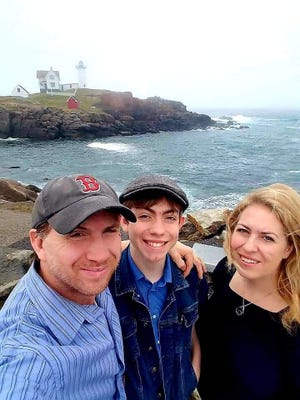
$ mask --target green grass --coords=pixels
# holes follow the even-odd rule
[[[11,96],[0,96],[0,106],[2,105],[9,109],[32,107],[37,106],[48,107],[52,107],[60,109],[64,111],[75,111],[67,109],[67,100],[70,96],[74,95],[74,90],[67,91],[50,94],[40,93],[31,94],[28,98],[15,97]],[[107,91],[95,89],[77,89],[76,93],[76,97],[79,101],[79,111],[88,112],[101,113],[103,112],[99,105],[101,101],[101,95]]]

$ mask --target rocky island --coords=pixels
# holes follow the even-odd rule
[[[72,139],[90,139],[121,135],[132,135],[150,133],[155,133],[163,131],[180,131],[196,129],[207,129],[211,127],[225,128],[207,115],[187,111],[186,106],[179,101],[166,100],[156,97],[141,99],[136,98],[129,92],[115,92],[107,90],[87,89],[77,89],[76,93],[50,94],[32,94],[29,98],[7,97],[0,97],[0,138],[27,138],[39,140]],[[75,98],[78,105],[77,109],[68,109],[68,102],[69,98]],[[230,127],[240,128],[239,124],[236,127],[233,121],[228,121]]]

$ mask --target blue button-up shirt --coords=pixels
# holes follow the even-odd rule
[[[20,281],[4,305],[0,313],[0,400],[30,400],[34,399],[51,400],[73,400],[126,399],[122,378],[124,370],[122,340],[118,316],[109,289],[104,290],[96,299],[96,304],[83,306],[65,299],[45,284],[32,265],[30,270]]]
[[[154,283],[150,282],[136,265],[133,260],[129,248],[128,255],[129,264],[134,276],[138,290],[144,301],[150,311],[152,324],[158,351],[160,352],[159,331],[158,324],[160,315],[163,309],[164,305],[166,301],[168,291],[167,288],[167,283],[172,283],[172,276],[171,271],[170,258],[168,254],[166,257],[165,265],[162,277],[158,281]]]

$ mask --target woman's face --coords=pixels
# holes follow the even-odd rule
[[[282,224],[268,207],[260,204],[254,204],[245,208],[240,215],[238,222],[232,234],[231,241],[231,247],[232,257],[239,273],[246,278],[253,279],[258,279],[267,277],[276,278],[279,272],[282,260],[287,258],[292,250],[292,248],[287,241]]]

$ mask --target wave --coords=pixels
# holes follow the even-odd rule
[[[7,142],[18,141],[23,140],[19,138],[9,137],[7,138],[0,138],[0,141]]]
[[[191,197],[193,196],[188,196],[190,199],[190,204],[192,205],[189,209],[190,212],[196,211],[200,209],[220,208],[224,208],[233,209],[236,205],[242,198],[245,194],[237,193],[228,193],[230,194],[215,196],[210,196],[204,199],[198,199]]]
[[[299,130],[300,128],[300,126],[288,126],[285,128],[290,129],[295,129]]]
[[[236,123],[242,124],[249,123],[253,122],[253,117],[241,115],[228,116],[224,115],[223,116],[217,117],[213,117],[214,120],[225,123],[229,121],[238,122]]]
[[[98,142],[94,142],[87,145],[87,146],[92,148],[101,149],[109,151],[120,152],[127,152],[132,151],[132,146],[124,143],[118,143],[114,142],[106,143]]]
[[[234,115],[236,116],[232,116],[232,119],[237,122],[240,123],[244,124],[245,123],[251,123],[253,119],[252,117],[241,115]]]

